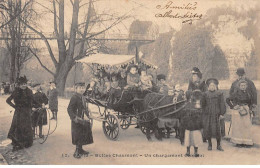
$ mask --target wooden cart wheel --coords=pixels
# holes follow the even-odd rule
[[[120,119],[120,127],[124,130],[128,129],[131,124],[131,118],[126,116],[125,116],[121,118]]]
[[[118,118],[113,114],[108,114],[105,119],[107,120],[103,121],[103,131],[107,138],[111,140],[115,140],[114,141],[118,139],[119,135],[119,130],[120,126]]]
[[[41,112],[38,117],[37,123],[37,127],[35,127],[35,137],[37,141],[41,144],[43,144],[47,139],[50,132],[50,121],[49,123],[50,118],[50,114],[49,110],[46,110],[46,112],[44,115],[44,112]],[[40,123],[44,123],[47,119],[47,123],[43,125]],[[40,129],[40,126],[39,125],[42,125]],[[47,116],[44,116],[45,114]]]

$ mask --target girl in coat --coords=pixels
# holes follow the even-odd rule
[[[225,114],[226,112],[226,108],[223,93],[219,92],[218,89],[218,85],[219,83],[217,79],[212,78],[205,81],[208,86],[208,91],[206,91],[204,95],[203,108],[203,132],[205,137],[208,141],[208,150],[212,150],[212,143],[211,139],[216,137],[217,143],[217,150],[222,151],[224,151],[221,145],[221,131],[220,120],[220,116]]]

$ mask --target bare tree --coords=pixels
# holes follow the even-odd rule
[[[129,17],[128,13],[118,17],[113,14],[101,13],[103,14],[97,14],[95,10],[94,5],[95,0],[89,0],[88,2],[79,0],[70,1],[73,7],[72,20],[70,26],[70,32],[67,42],[66,40],[64,30],[64,0],[52,0],[52,10],[44,6],[47,9],[53,14],[54,28],[55,36],[57,37],[58,49],[59,52],[58,59],[55,58],[53,51],[49,42],[43,33],[24,21],[23,19],[20,19],[26,26],[39,35],[44,42],[47,48],[50,57],[53,63],[55,68],[55,72],[52,71],[45,66],[41,61],[37,53],[32,50],[31,51],[40,63],[43,68],[53,76],[60,94],[63,95],[65,87],[66,80],[69,72],[75,64],[76,60],[94,53],[102,47],[102,43],[98,41],[93,41],[93,38],[103,34],[113,27],[117,25]],[[83,23],[79,23],[79,10],[84,6],[88,6],[86,15]],[[103,29],[96,32],[92,31],[96,25],[103,25]]]
[[[28,52],[27,46],[28,47],[29,46],[29,42],[21,39],[22,35],[27,31],[25,26],[23,25],[18,17],[23,19],[25,22],[29,23],[32,18],[33,18],[32,9],[32,0],[27,1],[15,0],[10,0],[0,3],[1,9],[3,9],[1,12],[1,17],[4,23],[0,26],[2,35],[6,36],[5,44],[9,52],[10,58],[10,67],[9,80],[12,84],[15,81],[16,77],[20,75],[20,73],[23,63],[27,61],[30,57],[31,56]]]

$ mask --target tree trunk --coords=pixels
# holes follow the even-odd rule
[[[55,78],[56,79],[54,79],[57,85],[57,90],[58,88],[59,94],[60,96],[64,96],[65,86],[67,78],[69,72],[73,66],[73,64],[66,62],[64,62],[61,66],[60,70],[56,73]]]

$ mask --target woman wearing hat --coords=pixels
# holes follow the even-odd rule
[[[244,146],[249,146],[253,145],[253,143],[251,131],[251,127],[252,127],[250,119],[250,113],[249,109],[252,107],[253,103],[253,98],[249,91],[247,90],[248,84],[249,83],[245,80],[240,80],[238,83],[238,89],[226,100],[228,105],[230,106],[232,117],[232,125],[231,138],[231,142],[235,144],[239,147]]]
[[[19,87],[17,87],[11,95],[11,96],[7,98],[6,102],[15,109],[15,110],[12,122],[11,127],[8,134],[8,138],[12,140],[13,150],[14,151],[19,150],[25,147],[26,148],[32,146],[33,142],[33,133],[31,125],[32,125],[31,118],[31,112],[33,101],[33,94],[31,90],[27,87],[27,80],[25,76],[23,77],[19,77],[17,82]]]
[[[208,141],[208,150],[212,150],[212,144],[211,140],[212,138],[216,138],[217,142],[217,150],[222,151],[223,151],[222,147],[221,146],[221,131],[220,120],[220,116],[225,114],[226,112],[226,108],[223,93],[219,92],[218,89],[218,84],[219,84],[218,80],[214,78],[211,78],[206,81],[206,83],[208,87],[208,91],[205,92],[204,97],[202,102],[203,110],[203,132],[204,136]]]
[[[188,90],[194,91],[195,90],[199,90],[203,92],[205,92],[207,90],[207,86],[205,82],[205,81],[202,80],[202,74],[198,68],[196,67],[194,67],[191,72],[192,76],[192,78],[189,82]]]

